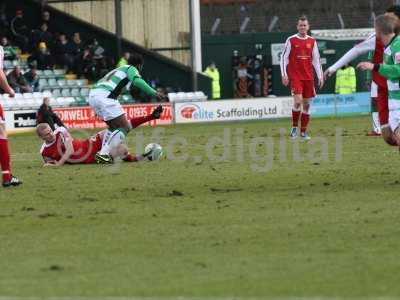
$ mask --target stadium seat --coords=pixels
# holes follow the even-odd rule
[[[87,88],[82,88],[80,91],[80,95],[83,97],[87,97],[89,94],[89,89]]]
[[[32,99],[33,97],[33,93],[25,93],[21,95],[24,97],[22,98],[27,99]]]
[[[86,79],[78,79],[80,80],[76,80],[77,87],[78,86],[80,87],[87,86],[88,82],[88,80]]]
[[[49,86],[48,83],[47,79],[43,78],[40,78],[39,81],[39,89],[42,90],[48,87]]]
[[[72,97],[75,97],[80,96],[80,92],[78,88],[72,88],[70,93]]]
[[[54,89],[51,94],[52,94],[53,97],[60,97],[61,95],[61,91],[58,89]]]
[[[50,78],[54,77],[54,74],[52,70],[44,70],[43,74],[46,78]]]
[[[67,86],[72,87],[78,86],[77,85],[77,80],[73,80],[69,79],[68,81],[67,79]]]
[[[42,92],[43,97],[52,97],[52,92],[48,90]]]
[[[67,83],[66,80],[62,79],[58,79],[57,82],[58,86],[62,88],[65,87],[66,87]]]
[[[53,87],[57,87],[59,86],[56,79],[55,78],[51,78],[48,80],[48,84],[49,86],[55,88]]]
[[[55,69],[54,71],[54,75],[58,77],[63,76],[66,74],[66,70],[62,69]]]
[[[13,64],[12,61],[6,60],[4,60],[4,69],[11,69],[13,68]]]
[[[61,94],[63,97],[67,97],[71,96],[71,94],[69,89],[62,89]]]

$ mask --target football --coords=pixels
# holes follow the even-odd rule
[[[158,144],[154,143],[150,143],[145,147],[144,154],[143,154],[148,160],[153,161],[159,160],[162,156],[163,155],[163,151],[162,147]]]

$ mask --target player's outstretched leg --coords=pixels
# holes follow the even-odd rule
[[[0,162],[2,173],[2,186],[5,187],[17,186],[23,183],[22,182],[22,181],[12,175],[11,170],[10,155],[9,150],[8,141],[5,130],[4,125],[0,125]]]
[[[107,121],[109,128],[104,135],[101,149],[96,155],[96,162],[100,164],[108,164],[113,163],[113,158],[110,154],[110,150],[115,147],[124,142],[126,136],[131,129],[137,127],[142,124],[155,119],[159,119],[163,111],[163,107],[159,104],[154,110],[151,115],[143,117],[133,118],[128,121],[124,115],[112,120]]]
[[[310,107],[309,99],[304,99],[303,104],[303,109],[301,115],[301,138],[304,140],[310,140],[311,138],[308,133],[307,130],[310,119],[309,109]]]
[[[289,136],[294,139],[295,138],[298,136],[298,123],[300,118],[301,112],[301,106],[302,96],[300,95],[294,95],[294,104],[292,110],[292,127]]]

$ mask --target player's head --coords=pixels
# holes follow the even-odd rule
[[[297,26],[298,33],[302,36],[304,36],[306,35],[310,28],[309,23],[307,17],[303,15],[298,19]]]
[[[144,62],[144,60],[142,55],[137,53],[132,53],[129,58],[128,63],[128,64],[133,66],[137,68],[140,71],[142,69]]]
[[[384,43],[388,41],[387,37],[392,37],[395,33],[396,24],[397,20],[392,16],[390,15],[380,15],[376,18],[375,23],[375,29],[377,37],[383,40]]]
[[[50,143],[54,141],[55,139],[54,133],[49,124],[45,123],[39,123],[36,128],[37,135],[44,141],[48,143]]]

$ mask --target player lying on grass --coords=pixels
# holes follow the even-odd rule
[[[117,98],[125,88],[129,90],[132,86],[137,88],[149,96],[153,96],[161,101],[166,98],[163,94],[157,92],[144,81],[139,73],[143,67],[144,61],[142,56],[138,54],[132,54],[128,62],[130,64],[114,69],[107,74],[98,82],[94,86],[90,91],[88,100],[89,104],[100,118],[107,124],[109,128],[105,133],[102,146],[96,157],[97,163],[112,163],[112,157],[110,154],[110,148],[117,144],[122,140],[124,140],[128,132],[139,125],[154,119],[158,119],[163,111],[162,106],[158,106],[154,111],[152,115],[128,120],[122,107]]]
[[[65,127],[59,127],[53,131],[47,123],[39,123],[36,129],[38,135],[44,142],[40,151],[46,166],[61,166],[65,164],[91,164],[96,163],[95,154],[101,149],[104,136],[105,130],[99,132],[95,135],[87,139],[76,139],[72,137]],[[142,155],[138,156],[130,154],[127,147],[124,143],[121,143],[110,149],[110,154],[114,159],[118,157],[127,162],[134,162],[142,160],[146,157]]]
[[[387,79],[387,83],[389,94],[389,102],[397,103],[397,105],[393,105],[398,109],[389,109],[389,120],[387,127],[390,127],[391,131],[390,140],[396,145],[400,146],[400,89],[399,85],[400,77],[400,37],[395,34],[397,19],[389,15],[381,15],[376,18],[375,23],[375,29],[377,37],[382,41],[385,46],[384,57],[384,63],[382,64],[367,62],[360,62],[357,67],[363,70],[369,70],[377,72],[382,76]],[[385,125],[381,127],[383,132]]]

